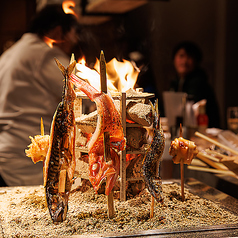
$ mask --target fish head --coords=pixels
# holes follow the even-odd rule
[[[105,193],[107,196],[112,189],[116,181],[119,174],[120,169],[120,165],[119,156],[112,148],[110,151],[111,155],[111,159],[110,161],[106,161],[104,157],[104,155],[99,156],[93,153],[90,153],[89,158],[90,159],[95,161],[90,163],[89,173],[89,177],[90,181],[93,186],[95,191],[98,191],[99,188],[105,179],[106,181]],[[96,160],[94,159],[97,158]]]
[[[68,193],[64,193],[60,194],[61,193],[54,194],[47,189],[46,190],[46,195],[48,198],[47,200],[49,212],[52,220],[54,223],[63,222],[66,218],[67,213],[68,209]],[[48,197],[47,195],[48,193]]]

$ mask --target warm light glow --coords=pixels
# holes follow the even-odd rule
[[[99,90],[100,90],[100,75],[97,71],[86,66],[86,61],[84,57],[81,59],[80,59],[76,65],[77,72],[76,75],[80,78],[86,81],[92,85],[94,87]]]
[[[131,88],[133,89],[136,83],[137,78],[139,73],[133,66],[130,61],[124,60],[121,62],[117,61],[116,58],[113,58],[107,65],[107,69],[108,79],[112,81],[114,86],[116,87],[119,92],[124,92]]]
[[[70,0],[65,0],[67,1],[63,1],[62,6],[63,9],[66,14],[72,14],[76,16],[77,17],[78,17],[75,11],[74,10],[76,3],[74,1]]]
[[[86,65],[86,60],[84,56],[82,58],[78,60],[78,63],[84,65]]]
[[[136,83],[139,72],[138,70],[134,68],[134,67],[130,61],[124,60],[121,62],[117,61],[115,57],[111,61],[106,64],[107,80],[107,87],[109,91],[114,92],[125,92],[129,89],[131,88],[133,89]],[[100,86],[100,64],[98,59],[97,59],[93,69],[90,68],[86,66],[85,61],[86,63],[85,58],[83,58],[77,63],[76,68],[78,72],[75,74],[79,77],[90,83],[92,86],[101,91]]]
[[[54,43],[57,41],[46,36],[44,36],[44,39],[43,39],[46,44],[52,48]]]

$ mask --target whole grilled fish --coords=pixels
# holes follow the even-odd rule
[[[72,72],[76,63],[75,61],[66,68],[56,59],[56,62],[61,71],[64,76],[64,84],[62,96],[62,101],[58,105],[52,121],[50,134],[49,147],[46,157],[44,168],[44,184],[48,208],[53,222],[61,222],[65,220],[68,208],[68,200],[74,175],[75,165],[75,137],[76,131],[75,127],[74,106],[75,93],[72,85],[69,80],[69,76]]]
[[[104,179],[106,179],[106,189],[105,194],[108,195],[112,189],[118,177],[120,169],[120,158],[118,153],[124,149],[125,145],[125,140],[120,115],[115,106],[111,97],[104,93],[97,90],[92,86],[86,82],[80,79],[76,75],[71,74],[71,81],[75,84],[77,88],[84,92],[90,99],[96,103],[98,116],[97,125],[95,131],[92,136],[88,144],[89,154],[89,177],[90,181],[93,186],[96,193]],[[107,162],[104,157],[104,153],[103,136],[104,132],[108,132],[110,135],[110,154],[111,160]]]
[[[160,120],[158,108],[158,100],[157,100],[154,107],[151,102],[153,117],[154,117],[153,124],[153,136],[152,141],[150,146],[146,152],[146,154],[144,158],[143,165],[142,169],[145,183],[147,187],[147,188],[151,194],[156,200],[158,202],[162,202],[163,200],[162,193],[162,189],[160,181],[159,180],[159,184],[154,181],[154,179],[158,178],[157,174],[158,166],[164,150],[165,142],[163,130],[160,123]]]

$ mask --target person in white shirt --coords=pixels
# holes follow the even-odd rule
[[[73,48],[78,41],[78,33],[79,25],[77,20],[73,15],[64,13],[62,7],[57,5],[49,5],[37,13],[30,26],[28,32],[24,34],[20,40],[2,54],[0,58],[0,186],[15,186],[36,185],[43,184],[43,169],[42,163],[34,164],[30,158],[26,157],[25,150],[30,143],[29,136],[40,135],[40,119],[43,118],[45,130],[45,134],[49,134],[50,126],[56,108],[61,99],[63,83],[63,77],[55,62],[54,58],[56,58],[65,66],[69,65],[71,52]],[[53,47],[50,47],[45,40],[53,42]]]

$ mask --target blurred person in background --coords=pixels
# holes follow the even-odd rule
[[[77,20],[74,15],[64,13],[61,5],[48,5],[37,13],[31,22],[28,31],[12,46],[3,53],[0,58],[0,186],[13,186],[38,185],[43,183],[43,168],[42,163],[33,164],[32,160],[25,155],[25,150],[31,142],[28,136],[40,135],[40,118],[43,118],[45,130],[45,134],[49,134],[52,118],[57,106],[61,99],[63,84],[63,76],[56,64],[54,58],[56,58],[66,67],[69,63],[73,47],[77,44],[78,40],[79,25]],[[51,47],[45,42],[51,42]]]
[[[188,94],[188,100],[192,100],[195,103],[203,99],[207,99],[206,108],[206,113],[208,117],[209,121],[208,127],[212,127],[219,128],[220,124],[218,104],[212,87],[211,86],[208,81],[208,78],[204,70],[200,66],[202,59],[202,53],[200,49],[196,44],[192,42],[184,41],[175,46],[172,54],[174,67],[176,72],[176,77],[172,82],[170,86],[170,91],[180,92],[184,92]]]

